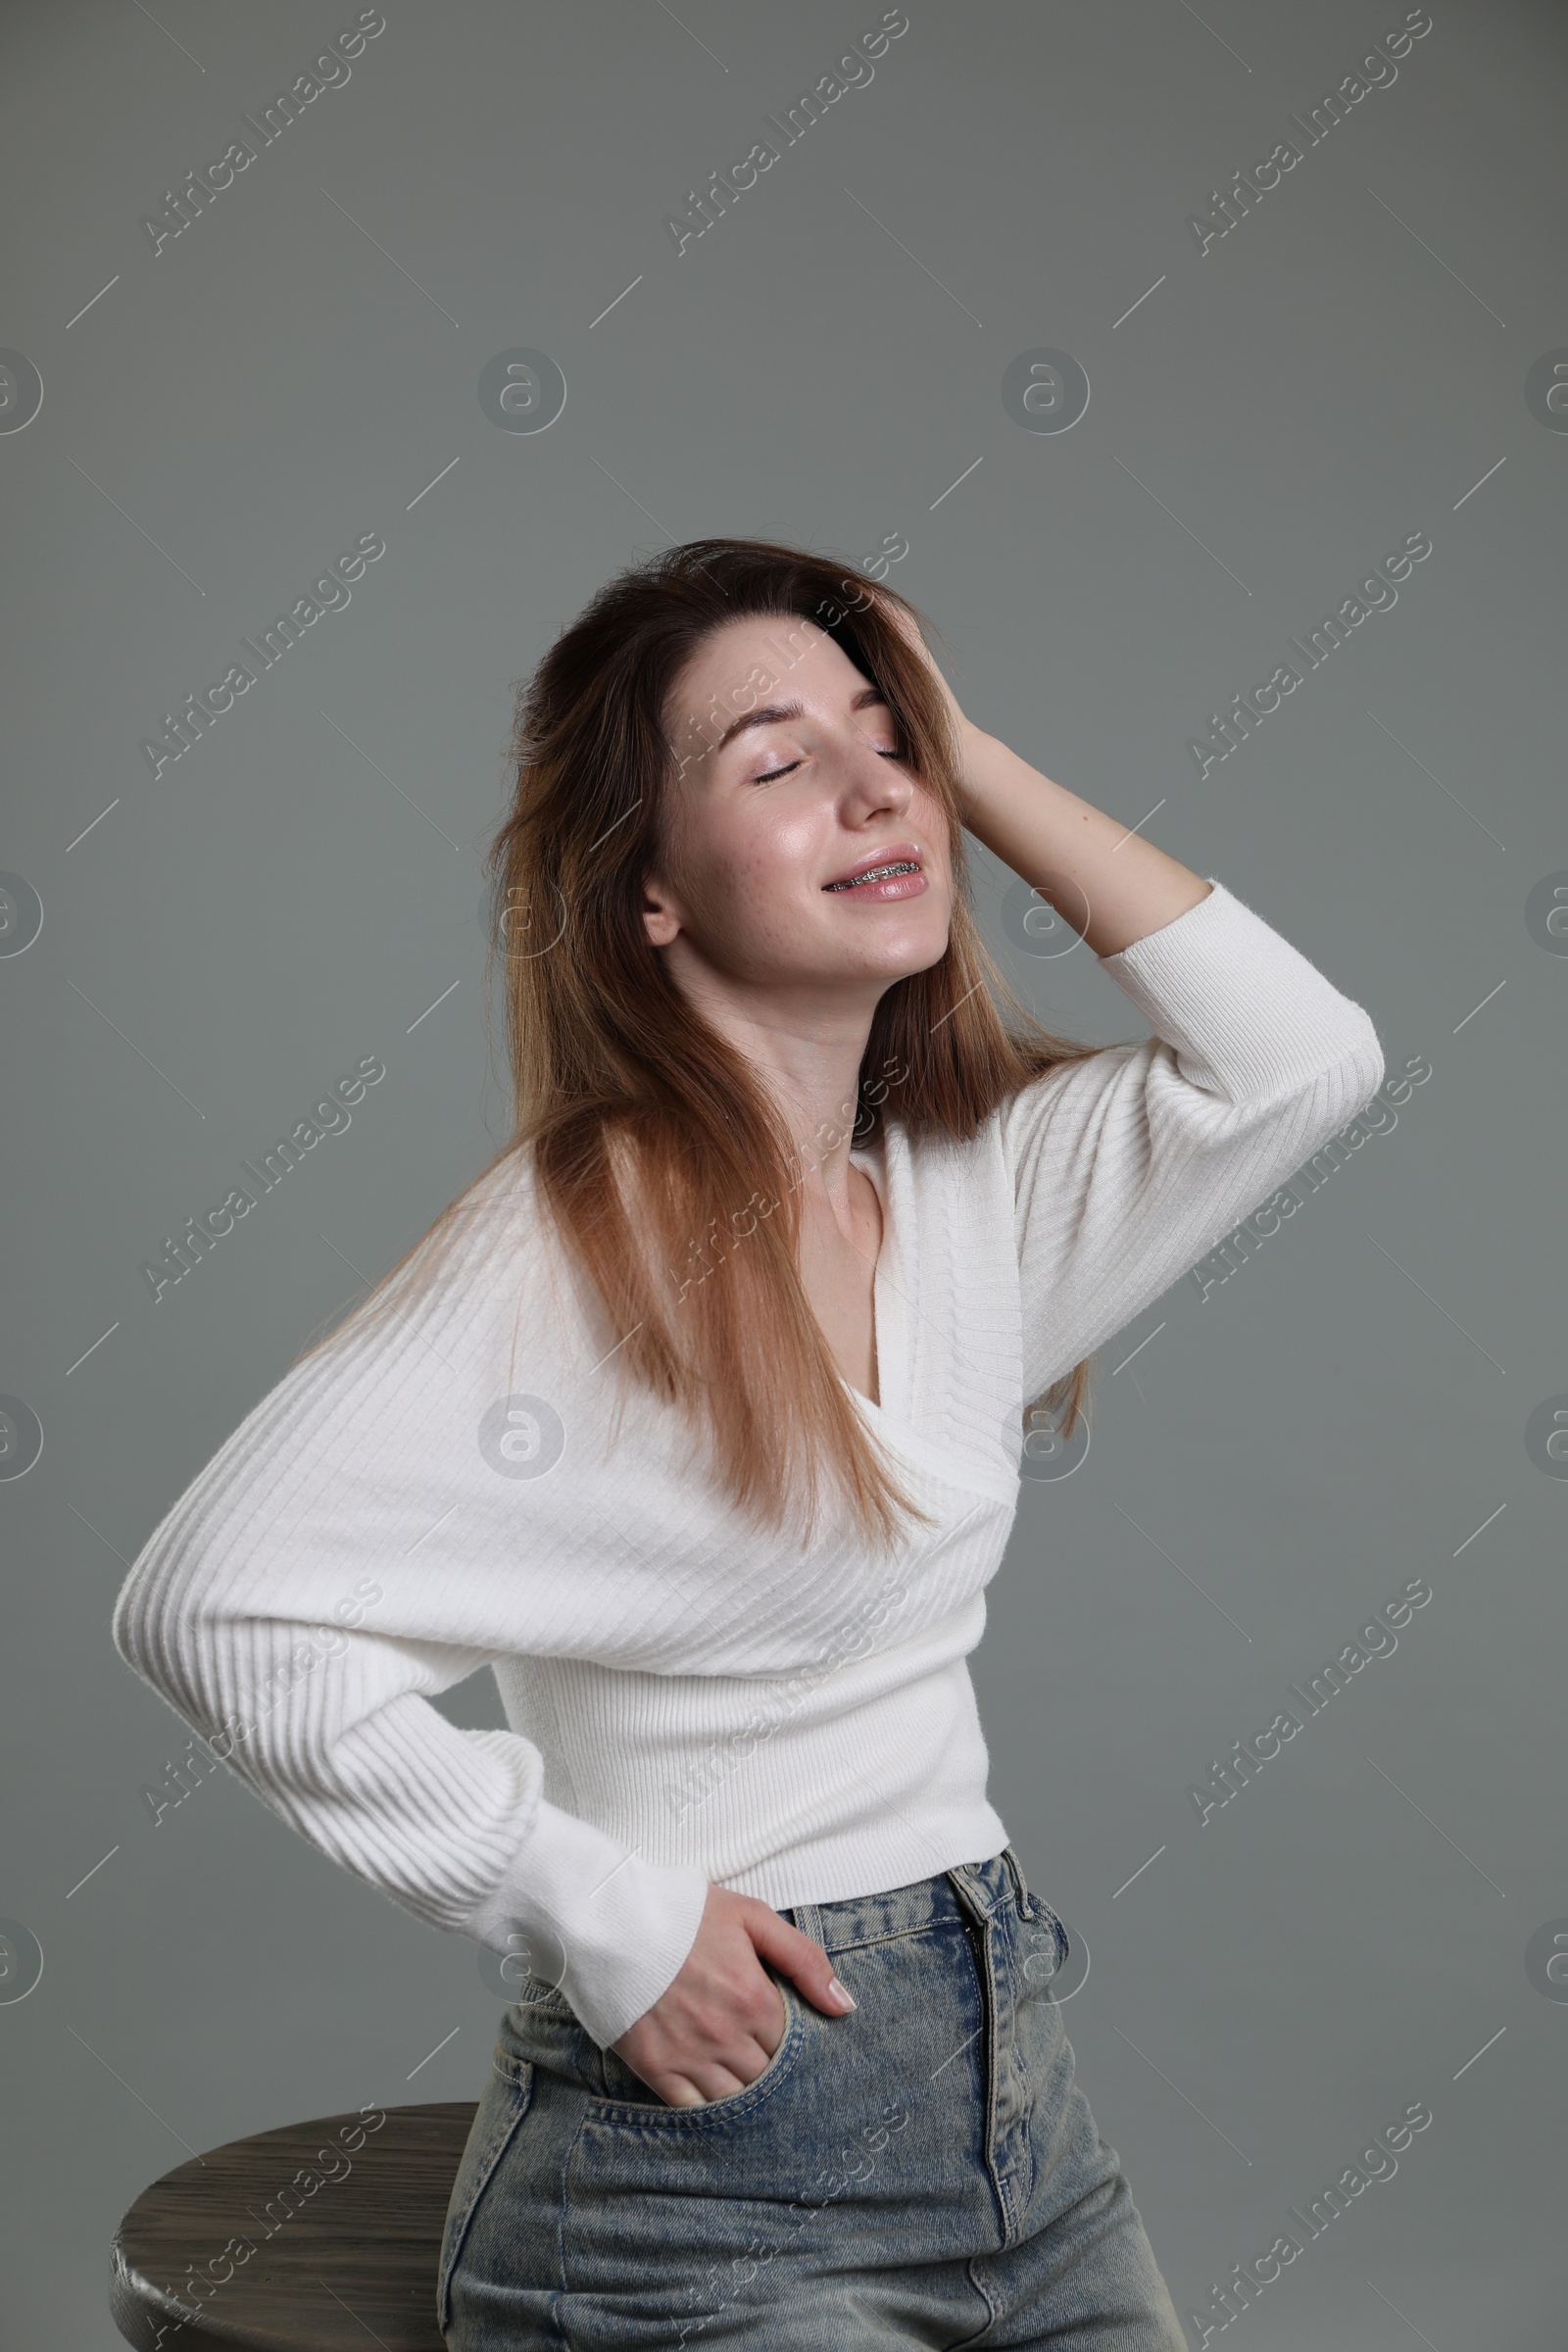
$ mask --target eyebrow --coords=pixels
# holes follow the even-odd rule
[[[803,705],[798,700],[785,704],[769,704],[737,717],[710,750],[715,755],[723,751],[731,741],[744,731],[803,716]],[[874,684],[866,684],[851,701],[850,710],[856,711],[876,704],[885,704],[886,698]]]

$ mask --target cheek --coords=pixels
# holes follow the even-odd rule
[[[728,967],[750,967],[788,957],[792,943],[798,943],[814,907],[808,906],[822,855],[800,822],[791,823],[782,812],[756,812],[752,822],[713,832],[691,844],[682,870],[680,887],[695,944],[704,945]]]
[[[710,842],[704,862],[704,896],[716,913],[742,906],[756,918],[814,897],[827,856],[825,838],[828,830],[818,813],[777,804],[748,811],[750,819]]]

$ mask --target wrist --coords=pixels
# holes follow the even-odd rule
[[[969,828],[997,772],[997,754],[1005,747],[966,718],[961,718],[955,726],[957,754],[955,769],[962,822]]]
[[[958,783],[963,823],[978,834],[988,814],[1006,800],[1024,764],[1003,740],[965,720],[959,732]]]

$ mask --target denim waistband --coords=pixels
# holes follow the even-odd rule
[[[925,1879],[883,1890],[819,1904],[806,1903],[781,1908],[781,1915],[830,1954],[880,1942],[941,1923],[966,1921],[983,1927],[996,1916],[1028,1915],[1030,1897],[1019,1859],[1009,1844],[994,1857],[956,1865]],[[551,2020],[577,2021],[558,1985],[526,1976],[517,1985],[516,2002],[537,2027]]]
[[[1009,1844],[994,1857],[953,1866],[930,1877],[893,1888],[818,1904],[805,1903],[785,1908],[782,1915],[830,1953],[918,1931],[936,1923],[968,1920],[984,1924],[1000,1908],[1027,1908],[1028,1892],[1018,1858]]]

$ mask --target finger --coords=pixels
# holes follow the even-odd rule
[[[775,1912],[747,1922],[755,1946],[797,1985],[812,2004],[828,2014],[842,2015],[857,2005],[848,1990],[839,1983],[830,1954]]]
[[[655,2085],[672,2105],[705,2105],[729,2096],[747,2087],[764,2069],[767,2060],[763,2057],[750,2077],[742,2076],[717,2063],[704,2064],[689,2060],[687,2071],[664,2077]],[[666,2082],[674,2088],[664,2089]]]
[[[781,1988],[772,1977],[765,1980],[772,2004],[776,2011],[776,2024],[771,2017],[764,2026],[750,2025],[743,2029],[752,2038],[745,2051],[744,2061],[749,2067],[752,2063],[752,2046],[756,2048],[763,2065],[769,2061],[781,2045],[789,2025],[789,2011]]]

